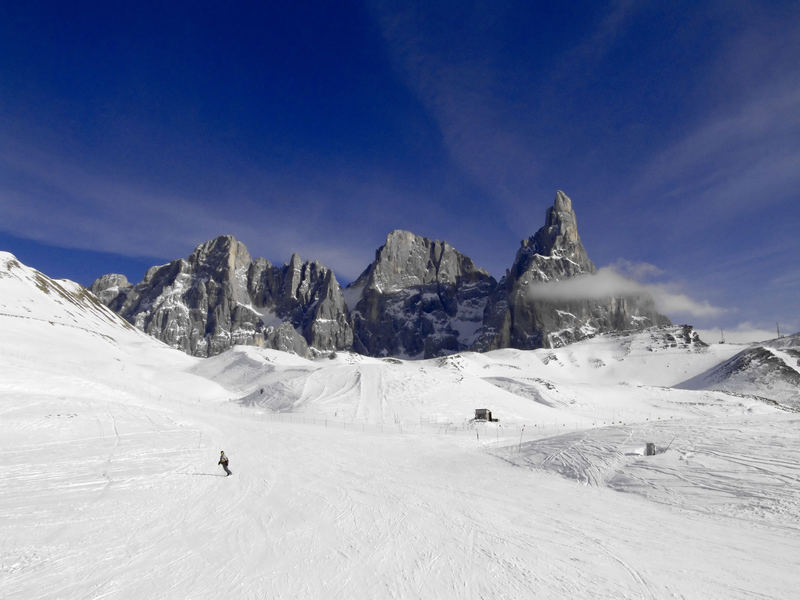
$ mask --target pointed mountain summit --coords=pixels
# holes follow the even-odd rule
[[[447,242],[429,239],[408,231],[396,230],[388,234],[384,245],[377,250],[374,261],[345,292],[349,299],[354,332],[354,349],[359,352],[378,356],[431,357],[467,349],[473,344],[475,332],[481,327],[485,303],[497,283],[488,273],[476,267],[471,259],[459,252]]]
[[[456,250],[448,242],[429,239],[404,230],[394,230],[387,235],[385,244],[377,250],[375,259],[350,287],[368,287],[383,293],[393,293],[412,287],[437,283],[448,285],[465,278],[488,277],[488,273],[476,267],[471,259]]]
[[[547,209],[545,225],[532,237],[527,245],[531,245],[535,253],[546,256],[552,256],[557,255],[566,257],[578,263],[591,263],[581,242],[578,233],[576,216],[573,210],[571,199],[562,191],[558,189],[553,206]]]
[[[577,219],[572,207],[572,200],[560,189],[556,194],[554,205],[546,210],[546,224],[532,236],[522,242],[511,271],[518,278],[527,274],[529,279],[539,281],[555,281],[584,274],[593,274],[598,270],[588,256],[578,234]]]
[[[618,330],[637,329],[670,324],[670,320],[657,312],[652,298],[645,294],[608,297],[600,295],[593,297],[590,291],[577,295],[555,294],[553,284],[578,278],[588,278],[586,289],[591,290],[591,277],[598,272],[579,238],[576,218],[571,199],[559,189],[552,206],[546,210],[545,225],[529,238],[522,241],[511,269],[501,281],[486,310],[484,326],[475,344],[477,351],[508,347],[527,349],[559,346],[604,332]]]

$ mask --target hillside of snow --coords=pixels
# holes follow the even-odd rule
[[[0,253],[0,447],[6,472],[0,482],[0,598],[123,598],[790,598],[800,584],[800,451],[795,436],[800,424],[788,383],[776,398],[757,381],[782,382],[782,366],[739,379],[708,376],[752,347],[727,344],[706,346],[681,327],[599,337],[555,350],[468,353],[424,361],[369,358],[347,353],[313,361],[277,351],[241,346],[209,359],[190,358],[131,328],[74,283],[53,280]],[[786,340],[774,344],[788,369],[794,346]],[[498,422],[472,422],[475,408],[489,408]],[[216,461],[224,448],[234,476],[226,478]],[[655,443],[657,455],[645,456],[646,443]]]
[[[727,360],[682,383],[678,387],[686,389],[714,389],[760,397],[794,410],[800,410],[800,334],[795,334],[745,348]]]

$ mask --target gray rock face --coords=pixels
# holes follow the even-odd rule
[[[348,348],[352,345],[352,333],[340,288],[332,272],[317,262],[302,262],[295,254],[287,265],[275,268],[265,259],[252,259],[245,246],[231,236],[222,236],[198,246],[189,257],[151,268],[139,284],[132,287],[122,275],[105,275],[94,282],[91,289],[104,303],[137,327],[170,345],[196,356],[216,355],[235,344],[263,345],[307,355],[310,347],[324,351]]]
[[[562,191],[558,189],[553,206],[546,210],[546,224],[530,238],[522,242],[522,247],[518,253],[515,265],[530,271],[530,262],[540,262],[545,256],[550,258],[545,260],[558,259],[557,271],[564,276],[573,276],[585,273],[595,273],[596,269],[581,242],[578,233],[576,217],[572,207],[571,199]]]
[[[263,339],[263,346],[286,352],[290,352],[302,356],[309,356],[309,347],[304,337],[298,333],[296,329],[288,322],[283,322],[277,326],[271,326],[266,329]]]
[[[262,258],[252,259],[244,245],[227,235],[199,245],[189,257],[149,269],[143,281],[132,286],[123,275],[104,275],[90,287],[100,300],[138,328],[193,355],[204,356],[220,353],[234,344],[264,345],[303,354],[349,348],[366,355],[428,358],[470,349],[480,351],[506,347],[525,349],[560,346],[599,333],[667,325],[670,320],[657,313],[652,298],[644,294],[554,294],[552,286],[561,282],[581,282],[589,287],[597,271],[578,236],[577,220],[569,196],[558,190],[553,206],[546,211],[544,227],[522,242],[512,266],[500,283],[445,241],[433,241],[407,231],[393,230],[361,276],[342,292],[333,272],[318,262],[303,262],[296,254],[281,268]]]
[[[375,356],[431,357],[455,352],[471,347],[476,331],[481,327],[486,303],[496,284],[494,279],[446,242],[433,241],[406,231],[396,230],[389,234],[384,245],[377,251],[375,260],[346,291],[351,303],[354,334],[354,350]]]
[[[561,346],[599,333],[627,329],[639,329],[670,324],[669,319],[657,313],[653,300],[647,294],[593,297],[588,291],[578,294],[566,292],[560,296],[552,292],[554,283],[584,278],[587,289],[591,286],[591,278],[597,271],[579,238],[576,218],[570,198],[563,191],[558,191],[553,206],[547,209],[545,225],[531,237],[522,242],[512,267],[501,281],[487,307],[484,326],[474,346],[477,351],[508,347],[527,349]]]
[[[96,280],[90,287],[90,291],[97,296],[106,306],[111,305],[120,294],[125,293],[132,287],[124,274],[106,274]]]
[[[251,266],[248,278],[248,289],[254,305],[271,310],[273,317],[290,323],[299,331],[310,346],[319,350],[347,349],[351,347],[353,336],[341,289],[332,270],[315,261],[304,262],[294,253],[287,264],[280,268],[273,267],[266,259],[258,259]]]

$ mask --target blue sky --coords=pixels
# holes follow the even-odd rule
[[[0,12],[0,247],[48,274],[88,283],[105,272],[121,272],[138,282],[148,266],[188,255],[198,243],[229,232],[245,243],[252,254],[282,265],[293,252],[333,267],[341,281],[350,281],[369,263],[388,232],[397,228],[448,241],[498,278],[510,267],[520,241],[541,227],[558,188],[572,197],[582,239],[594,263],[649,286],[673,321],[744,332],[800,331],[800,2],[433,2],[129,3],[1,3]]]

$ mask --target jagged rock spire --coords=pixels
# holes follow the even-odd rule
[[[535,267],[533,274],[534,279],[543,281],[596,272],[596,267],[589,258],[578,234],[577,219],[570,198],[562,191],[558,189],[553,205],[547,209],[545,225],[529,238],[523,241],[515,261],[512,271],[519,276]],[[550,259],[561,259],[559,264],[549,264],[534,257],[538,256]]]
[[[522,242],[512,267],[489,302],[484,317],[484,325],[476,343],[476,350],[486,350],[511,346],[526,349],[565,344],[604,331],[668,324],[670,320],[656,312],[653,300],[649,296],[593,297],[589,294],[578,297],[563,296],[556,298],[535,293],[543,288],[552,290],[551,285],[566,279],[596,274],[597,269],[588,256],[578,234],[577,221],[571,199],[559,189],[552,206],[547,209],[545,223],[534,235]],[[592,281],[587,281],[587,291]]]
[[[533,237],[533,250],[542,255],[551,256],[555,253],[565,252],[570,253],[580,252],[584,255],[586,254],[579,239],[576,216],[572,208],[571,199],[562,191],[558,189],[553,206],[547,209],[545,225]]]

